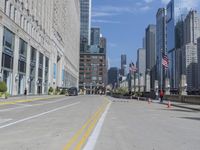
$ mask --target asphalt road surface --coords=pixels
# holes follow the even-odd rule
[[[146,102],[133,100],[128,101],[102,96],[79,96],[75,97],[64,97],[33,101],[3,105],[0,105],[0,150],[82,150],[80,149],[89,150],[200,150],[200,112],[185,109],[175,108],[177,107],[167,108],[165,105],[153,103],[149,104]]]

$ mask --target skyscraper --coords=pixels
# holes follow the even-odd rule
[[[186,75],[187,81],[187,90],[190,91],[196,91],[198,88],[198,81],[197,83],[198,77],[198,66],[197,68],[198,59],[197,54],[198,56],[197,45],[197,40],[200,36],[200,17],[197,11],[193,10],[189,12],[184,21],[184,39],[183,56],[183,70]]]
[[[123,54],[121,56],[121,67],[120,74],[123,76],[127,75],[126,74],[126,67],[127,63],[126,56],[127,55]]]
[[[88,45],[90,45],[90,38],[91,34],[90,36],[91,26],[91,0],[80,0],[80,27],[81,25],[80,34],[80,52],[87,52],[88,50]]]
[[[197,46],[198,60],[198,89],[200,93],[200,36],[197,40]]]
[[[119,76],[119,71],[117,67],[113,67],[109,69],[108,72],[108,84],[110,84],[114,87],[113,88],[117,87],[119,83],[118,84],[119,80],[118,82]]]
[[[150,74],[150,87],[153,91],[155,87],[156,73],[156,25],[149,25],[146,29],[146,72],[149,72]]]
[[[180,56],[180,49],[183,42],[182,40],[183,34],[183,20],[188,10],[188,8],[185,8],[183,5],[182,0],[172,0],[168,3],[167,8],[167,16],[166,20],[167,24],[167,49],[169,60],[169,71],[170,85],[172,90],[175,89],[177,89],[179,85],[179,82],[176,80],[181,77],[179,77],[181,71],[177,69],[182,68],[179,66],[181,61],[180,60],[178,56]]]
[[[157,78],[159,82],[159,87],[160,89],[165,87],[165,77],[166,75],[165,70],[162,65],[162,58],[165,53],[166,55],[166,12],[165,8],[159,8],[156,15],[156,52],[157,56],[156,56]]]
[[[143,48],[139,48],[137,51],[137,69],[139,70],[137,70],[139,74],[143,76],[144,77],[145,77],[146,65],[146,50]]]
[[[96,27],[92,27],[91,30],[91,45],[95,45],[99,46],[100,44],[100,28]]]

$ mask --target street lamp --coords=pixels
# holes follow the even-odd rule
[[[169,83],[166,87],[166,95],[170,95],[170,86]]]
[[[92,83],[90,83],[90,94],[92,94]]]
[[[158,85],[156,85],[156,99],[160,98],[159,97],[158,94],[159,96],[158,91]]]
[[[84,81],[83,86],[83,92],[82,90],[83,93],[81,94],[86,95],[86,86],[85,88],[86,83]]]

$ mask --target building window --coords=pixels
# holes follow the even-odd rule
[[[6,28],[4,30],[3,42],[3,46],[7,49],[11,51],[14,51],[14,35],[11,31]]]
[[[36,49],[32,47],[31,48],[31,61],[34,62],[36,61]]]
[[[18,71],[22,73],[26,73],[26,59],[27,55],[26,57],[27,53],[27,44],[24,40],[20,39],[19,48],[19,58]]]
[[[4,11],[5,15],[6,13],[6,9],[8,4],[8,0],[5,0]]]
[[[17,10],[18,9],[14,8],[14,20],[16,23],[17,19]]]
[[[11,15],[12,11],[12,4],[10,4],[9,11],[9,15],[10,19],[11,17],[12,13]]]
[[[25,56],[26,56],[27,52],[27,44],[24,40],[20,39],[19,50],[19,54]]]
[[[12,71],[13,67],[13,57],[7,54],[3,53],[2,56],[2,67],[4,68],[11,69]]]
[[[19,60],[18,69],[19,72],[22,73],[26,73],[26,62],[22,61]]]

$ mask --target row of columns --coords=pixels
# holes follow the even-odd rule
[[[15,34],[14,46],[13,63],[13,69],[11,70],[11,74],[10,93],[12,95],[18,95],[18,91],[19,89],[18,85],[20,81],[19,80],[19,73],[18,69],[19,57],[19,44],[20,40],[19,36]],[[24,90],[27,89],[27,94],[29,90],[30,74],[30,63],[31,47],[29,43],[27,43],[27,48],[26,63],[26,67],[25,78],[24,82],[22,86],[24,86]],[[0,65],[1,75],[1,79],[3,78],[2,63],[3,42],[4,28],[4,27],[1,23],[0,25]],[[33,94],[37,94],[38,82],[38,76],[39,58],[39,52],[37,49],[36,53],[36,57],[35,76],[35,82],[34,93],[30,93]],[[42,93],[40,94],[44,94],[44,84],[43,84],[45,80],[45,56],[43,53],[43,71],[42,88]],[[49,79],[50,75],[49,74],[48,79]],[[47,86],[50,84],[48,83],[46,84],[48,84]],[[47,73],[50,74],[49,72]]]

